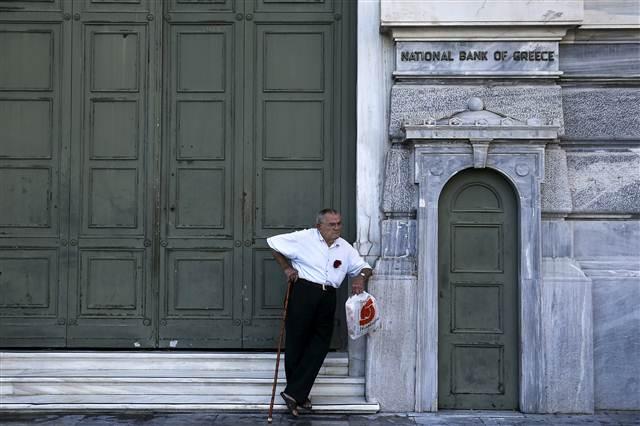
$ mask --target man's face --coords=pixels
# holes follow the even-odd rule
[[[340,214],[327,213],[325,214],[321,223],[316,225],[316,226],[323,238],[327,243],[332,243],[340,237],[342,225],[341,218]]]

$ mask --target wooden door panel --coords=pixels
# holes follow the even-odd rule
[[[504,333],[503,315],[504,307],[503,287],[502,283],[481,283],[477,281],[472,283],[458,282],[451,282],[451,322],[450,333]]]
[[[158,0],[83,0],[79,2],[79,11],[82,12],[117,13],[130,12],[150,12],[151,8],[150,3]]]
[[[255,69],[258,76],[255,94],[250,104],[258,106],[255,110],[256,125],[254,132],[256,142],[255,165],[256,220],[253,238],[261,240],[273,234],[311,226],[315,212],[324,206],[333,204],[333,150],[331,138],[333,89],[333,31],[330,25],[291,24],[287,25],[259,24],[255,25],[257,58]]]
[[[270,349],[277,346],[278,331],[282,318],[283,301],[287,286],[282,270],[275,261],[269,248],[261,249],[246,249],[244,254],[252,260],[253,275],[250,281],[251,288],[247,293],[253,295],[250,304],[246,304],[246,311],[247,322],[243,327],[243,347],[248,348],[259,348]]]
[[[3,201],[2,213],[0,213],[0,224],[8,228],[43,228],[49,231],[53,223],[49,197],[52,187],[53,181],[50,168],[46,167],[5,167],[0,170],[0,179],[3,183],[0,196]]]
[[[503,247],[502,228],[501,224],[493,224],[485,223],[481,224],[461,223],[451,224],[450,232],[451,250],[451,272],[458,273],[502,272],[503,268]]]
[[[516,409],[518,405],[518,338],[517,245],[517,206],[515,196],[509,184],[497,173],[485,170],[468,170],[460,173],[445,186],[439,202],[439,285],[438,400],[440,408],[469,409]]]
[[[72,108],[73,125],[71,183],[72,190],[70,239],[69,322],[67,334],[67,347],[109,347],[150,348],[156,345],[156,301],[154,297],[152,232],[154,214],[153,165],[155,114],[155,71],[158,60],[155,47],[157,32],[145,15],[132,13],[152,6],[148,2],[124,3],[104,2],[74,2],[74,11],[80,19],[73,21],[73,57],[72,68],[74,74]]]
[[[62,47],[69,38],[61,22],[34,22],[32,17],[43,18],[36,10],[53,10],[60,7],[59,2],[20,4],[32,12],[14,12],[11,16],[16,22],[0,22],[0,134],[0,345],[6,347],[35,346],[59,347],[65,344],[67,257],[68,251],[64,244],[67,238],[68,202],[68,187],[65,170],[68,163],[68,144],[64,135],[68,130],[63,122],[67,115],[64,92],[68,89],[69,77],[63,71],[65,60]]]
[[[163,165],[165,169],[162,194],[161,237],[160,320],[159,343],[160,347],[189,348],[241,348],[242,316],[242,176],[242,143],[237,129],[242,121],[235,110],[240,105],[242,68],[237,54],[242,51],[237,21],[226,22],[217,14],[198,15],[202,21],[211,20],[224,21],[215,25],[205,22],[181,23],[183,19],[191,21],[195,18],[188,13],[210,7],[225,7],[224,3],[174,3],[169,6],[178,12],[164,28],[168,38],[165,67],[168,90],[165,104],[167,131],[164,138]]]
[[[62,27],[58,24],[31,23],[27,24],[0,24],[0,82],[0,183],[0,198],[4,207],[0,210],[0,227],[3,237],[59,237],[61,231],[60,216],[65,211],[61,206],[61,182],[58,177],[64,160],[61,154],[62,140],[61,113],[62,107],[61,83],[58,79],[62,62],[60,51],[62,43]]]
[[[192,248],[169,249],[163,262],[163,269],[167,275],[163,277],[162,287],[165,297],[161,298],[163,304],[161,308],[160,347],[181,348],[231,348],[239,346],[241,326],[234,318],[235,306],[240,295],[234,283],[234,250],[232,245],[226,249]]]
[[[212,236],[218,238],[233,238],[237,217],[234,211],[234,196],[240,188],[235,175],[234,164],[238,157],[233,120],[235,62],[234,58],[235,38],[232,25],[176,25],[170,25],[171,42],[168,47],[170,82],[168,147],[166,160],[169,169],[167,187],[168,193],[164,194],[169,205],[166,233],[168,238]]]
[[[32,15],[32,13],[42,12],[61,11],[70,5],[64,0],[0,0],[0,7],[9,6],[15,17],[21,20],[39,20],[40,16]],[[21,17],[16,16],[16,12],[30,12],[29,16],[23,16],[27,19],[20,19],[24,17]]]
[[[227,12],[237,10],[241,12],[243,11],[243,4],[237,5],[237,1],[231,0],[167,0],[168,11],[173,12],[184,12],[188,13],[201,12],[199,13],[206,12],[214,13]]]
[[[264,127],[261,146],[263,159],[270,161],[286,160],[293,161],[297,160],[308,161],[324,161],[326,145],[324,126],[325,109],[323,100],[299,100],[273,99],[264,101],[261,117],[264,121]]]
[[[57,300],[57,287],[56,283],[57,273],[57,253],[53,250],[1,250],[0,255],[0,266],[2,273],[0,279],[3,297],[0,306],[8,313],[12,311],[16,314],[24,313],[35,314],[46,314],[51,315],[56,313],[56,304],[51,302]]]
[[[339,2],[342,0],[256,0],[256,12],[286,12],[291,13],[295,12],[300,13],[313,13],[318,14],[323,12],[328,13],[333,11],[335,7],[335,1]]]
[[[325,195],[326,189],[325,171],[321,169],[265,168],[258,177],[262,179],[262,185],[258,194],[261,215],[257,217],[257,222],[260,228],[256,230],[256,237],[265,237],[269,231],[273,232],[279,230],[288,231],[312,226],[315,215],[325,205],[330,203],[329,198]]]
[[[500,345],[474,344],[475,345],[456,344],[452,346],[452,361],[451,394],[456,395],[501,395],[504,381],[504,346]]]
[[[146,96],[145,77],[148,72],[145,58],[148,45],[146,24],[121,25],[84,24],[84,35],[83,70],[85,70],[82,91],[83,118],[80,151],[82,159],[81,177],[82,221],[80,237],[107,236],[127,236],[143,238],[145,234],[145,215],[149,214],[145,188],[149,183],[147,177],[148,145],[144,143],[147,137]]]
[[[144,289],[145,277],[144,250],[106,250],[81,250],[80,255],[81,270],[80,277],[79,318],[95,318],[107,315],[111,318],[133,318],[144,319],[144,298],[145,294]]]
[[[47,91],[53,88],[53,76],[55,56],[53,51],[55,42],[59,43],[59,28],[57,24],[55,29],[50,26],[37,26],[5,25],[0,32],[0,53],[3,59],[3,65],[0,65],[0,90],[8,90],[31,91],[43,90]]]
[[[167,307],[168,319],[174,318],[178,319],[183,315],[187,315],[193,318],[208,318],[232,321],[234,289],[232,285],[233,267],[233,250],[208,250],[182,249],[180,250],[172,250],[169,254],[169,264],[173,272],[168,278],[168,292]]]
[[[33,99],[5,99],[0,99],[0,131],[3,135],[3,146],[0,156],[5,158],[24,159],[49,159],[53,156],[52,147],[52,137],[53,131],[52,114],[53,110],[52,99],[37,100]],[[39,126],[27,126],[26,123],[39,123]]]

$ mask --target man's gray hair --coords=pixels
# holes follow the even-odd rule
[[[319,211],[316,217],[316,225],[323,223],[325,214],[338,214],[340,213],[336,210],[331,208],[326,208],[320,211]]]

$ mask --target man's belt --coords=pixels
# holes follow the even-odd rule
[[[314,285],[312,286],[317,286],[323,290],[323,291],[334,292],[336,291],[336,288],[328,284],[323,284],[317,283],[300,278],[297,280],[300,281],[304,283]]]

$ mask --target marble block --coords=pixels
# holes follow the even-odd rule
[[[543,274],[542,287],[542,326],[545,380],[543,411],[550,413],[592,413],[594,409],[593,334],[591,280],[587,278],[575,261],[567,257],[561,258],[543,258],[542,267]]]
[[[592,275],[593,285],[594,356],[595,388],[595,409],[640,410],[640,270],[628,271],[627,276],[622,276],[620,264],[610,263],[598,265],[598,269],[592,269],[587,272]]]
[[[414,219],[387,219],[382,222],[382,257],[415,257],[417,250],[417,221]]]
[[[565,135],[563,139],[584,140],[623,140],[627,139],[636,140],[640,137],[640,87],[609,87],[605,88],[563,87],[562,92],[562,101],[564,112]]]
[[[624,27],[637,28],[640,20],[640,11],[637,0],[584,0],[584,16],[583,27],[594,28],[608,28]]]
[[[570,223],[562,219],[558,219],[554,220],[542,220],[541,236],[542,246],[542,256],[550,258],[569,257],[573,257],[573,247],[572,243],[573,237],[572,228]]]
[[[382,208],[385,213],[405,213],[416,212],[417,189],[413,181],[411,151],[405,146],[395,143],[387,154],[385,165],[384,183]]]
[[[573,224],[574,244],[574,253],[585,273],[593,282],[594,373],[595,393],[595,409],[640,410],[640,221],[577,221]]]
[[[638,258],[636,265],[640,264],[640,222],[636,221],[572,221],[573,230],[574,252],[575,257],[580,260],[599,257],[610,258],[625,257],[630,256]]]
[[[632,76],[640,74],[640,44],[636,43],[591,43],[577,44],[560,44],[560,68],[563,72],[565,77],[570,76]]]
[[[383,412],[403,412],[415,410],[416,360],[416,302],[415,298],[417,281],[414,277],[386,277],[374,276],[369,283],[370,292],[374,295],[379,303],[382,323],[381,329],[368,336],[367,345],[366,374],[366,400],[376,400],[380,405]],[[437,375],[437,370],[428,373]]]
[[[640,153],[631,151],[623,152],[580,152],[568,152],[567,157],[568,174],[574,213],[612,213],[627,214],[640,213]]]
[[[495,0],[490,1],[480,0],[381,0],[381,25],[415,26],[434,25],[496,25],[539,25],[550,26],[554,24],[581,24],[583,17],[583,0],[545,0],[531,1]]]
[[[365,373],[366,345],[367,337],[365,336],[355,340],[347,337],[348,343],[349,376],[356,377],[363,377]],[[339,309],[343,309],[341,305]],[[370,291],[370,288],[366,289]]]
[[[558,144],[547,144],[545,151],[545,179],[541,186],[542,208],[542,213],[564,216],[571,212],[572,208],[571,194],[569,184],[566,153]]]
[[[390,138],[403,138],[402,128],[403,122],[418,123],[428,119],[438,119],[450,116],[457,112],[465,110],[469,99],[475,97],[482,99],[485,109],[525,122],[531,118],[540,119],[542,123],[550,122],[554,120],[560,124],[559,135],[563,134],[563,118],[561,90],[560,86],[554,85],[485,86],[479,85],[433,85],[397,84],[392,87],[391,96],[391,109],[389,127]]]

